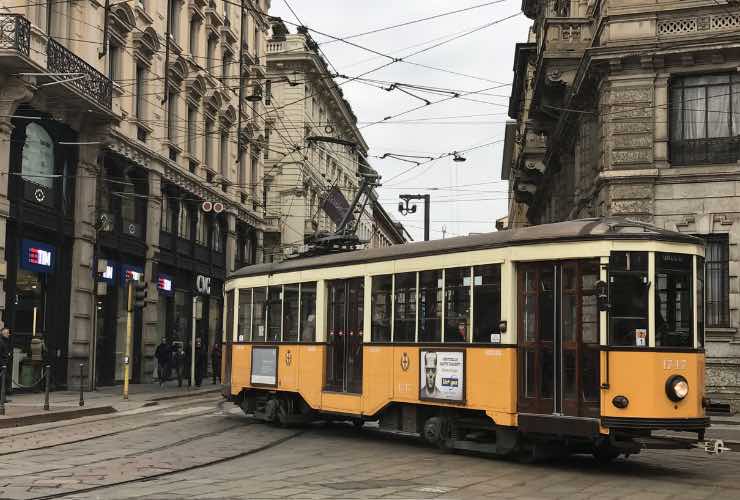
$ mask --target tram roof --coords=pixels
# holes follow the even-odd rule
[[[608,217],[574,220],[487,233],[436,240],[407,243],[383,248],[377,248],[330,254],[312,257],[290,259],[279,263],[269,263],[243,267],[230,274],[228,278],[233,278],[292,272],[307,269],[347,265],[390,260],[397,260],[439,254],[462,252],[529,244],[602,240],[654,240],[696,244],[703,244],[701,239],[688,235],[663,229],[653,225],[623,218]]]

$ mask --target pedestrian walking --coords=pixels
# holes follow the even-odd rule
[[[11,330],[7,327],[3,327],[0,331],[0,370],[4,365],[6,368],[5,379],[7,388],[13,387],[11,383],[12,375],[12,366],[11,362],[13,349],[11,338]],[[11,401],[6,398],[6,402]]]
[[[190,386],[190,379],[189,375],[190,361],[189,349],[179,341],[174,351],[174,363],[178,381],[178,387],[182,387],[183,379],[187,380],[188,386]]]
[[[200,387],[207,368],[207,348],[203,344],[201,337],[196,337],[195,350],[195,383],[196,387]]]
[[[158,378],[161,386],[168,381],[169,377],[170,364],[172,356],[172,348],[165,338],[162,338],[160,343],[155,350],[155,357],[157,360]]]
[[[221,366],[222,358],[221,345],[217,340],[213,346],[211,353],[212,373],[212,379],[214,386],[217,382],[217,378],[221,382]]]

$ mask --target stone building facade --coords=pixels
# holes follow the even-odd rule
[[[187,344],[193,333],[210,347],[222,338],[222,285],[228,271],[262,260],[262,236],[266,228],[263,179],[265,53],[270,0],[245,0],[241,3],[210,0],[142,0],[109,3],[94,1],[57,1],[21,2],[0,0],[0,307],[4,324],[14,329],[14,380],[22,383],[35,377],[30,346],[34,337],[44,339],[56,386],[92,386],[122,381],[125,350],[126,277],[142,275],[148,286],[147,306],[135,315],[131,355],[133,382],[151,380],[155,346],[165,337]],[[85,364],[81,379],[78,366]]]
[[[513,85],[509,113],[513,121],[506,126],[507,145],[502,173],[510,182],[511,198],[507,223],[509,227],[596,216],[620,215],[707,239],[706,314],[707,386],[710,398],[737,406],[740,399],[740,160],[740,56],[740,10],[734,2],[661,0],[653,3],[636,0],[523,0],[522,9],[533,22],[527,42],[516,45]]]
[[[337,224],[322,207],[323,201],[332,190],[338,190],[350,204],[359,190],[362,171],[372,172],[366,160],[368,147],[356,124],[357,120],[341,89],[334,81],[324,59],[318,51],[318,47],[307,33],[289,33],[284,23],[274,19],[271,36],[267,43],[267,78],[270,93],[266,97],[267,113],[265,130],[267,145],[264,150],[265,164],[266,221],[270,226],[265,234],[265,260],[279,260],[299,250],[308,238],[319,232],[333,232]],[[372,196],[360,215],[357,236],[371,245],[387,245],[406,242],[402,230],[384,220],[390,218],[377,201],[377,196]],[[374,223],[374,214],[385,221]]]

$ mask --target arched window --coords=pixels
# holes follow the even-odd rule
[[[212,250],[218,252],[223,252],[223,235],[221,226],[218,221],[214,221],[212,225],[212,234],[211,236]]]
[[[54,187],[54,169],[55,162],[54,147],[54,143],[49,133],[41,126],[35,123],[30,123],[26,128],[26,138],[22,152],[22,163],[21,172],[23,180],[43,186],[50,189]]]

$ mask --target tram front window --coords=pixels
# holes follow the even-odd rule
[[[609,331],[609,344],[615,346],[626,346],[647,347],[648,313],[648,293],[649,287],[647,257],[647,252],[612,252],[609,269],[609,294],[611,305]]]
[[[691,347],[693,343],[693,311],[692,290],[693,256],[685,254],[656,253],[656,279],[657,285],[655,289],[656,328],[655,343],[656,347]]]

